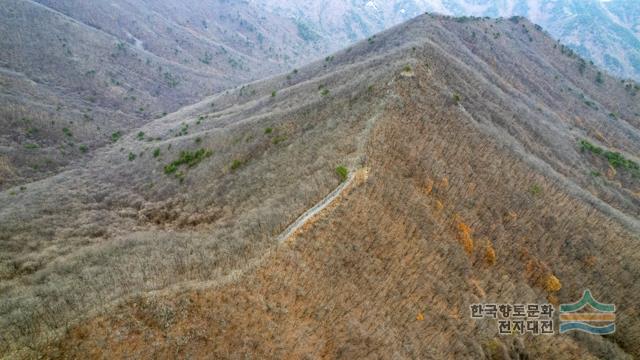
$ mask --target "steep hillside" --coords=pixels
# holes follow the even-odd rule
[[[526,1],[452,0],[338,1],[332,0],[290,1],[271,0],[155,1],[3,0],[0,12],[0,30],[6,35],[0,41],[0,118],[0,189],[21,185],[56,173],[71,163],[83,164],[92,152],[133,129],[213,93],[250,81],[289,70],[428,11],[459,16],[509,17],[515,15],[526,16],[542,26],[573,51],[618,76],[638,79],[640,68],[640,41],[638,37],[638,3],[632,0],[595,1]]]
[[[223,358],[348,358],[629,358],[640,355],[639,289],[640,177],[640,86],[633,82],[621,82],[582,60],[524,19],[482,20],[424,15],[298,70],[221,93],[148,124],[96,153],[86,165],[29,185],[22,191],[0,192],[0,352],[15,357],[44,357]],[[617,333],[606,337],[571,335],[541,336],[498,336],[495,321],[470,320],[469,306],[474,303],[563,303],[576,301],[587,287],[603,302],[617,304]]]
[[[326,48],[301,38],[293,20],[255,9],[246,2],[214,1],[124,1],[2,0],[0,8],[0,30],[4,35],[0,41],[0,106],[0,188],[21,184],[50,175],[70,162],[81,160],[95,149],[148,122],[228,87],[281,72],[322,55]]]
[[[251,0],[267,9],[290,15],[309,28],[341,41],[361,39],[426,12],[430,12],[458,16],[504,17],[523,16],[542,26],[556,38],[599,66],[622,78],[640,79],[640,67],[639,2],[634,0],[612,0],[608,1],[592,0],[509,0],[502,1],[488,0],[387,0],[355,1],[327,0],[297,1],[279,0]]]

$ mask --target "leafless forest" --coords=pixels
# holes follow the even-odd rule
[[[49,167],[66,166],[58,173],[18,187],[8,181],[0,199],[0,353],[8,358],[316,358],[499,359],[538,358],[631,359],[640,355],[640,246],[640,85],[613,77],[585,61],[524,18],[486,19],[423,15],[326,57],[282,74],[216,93],[192,105],[182,106],[211,89],[207,82],[197,86],[201,70],[184,70],[181,80],[195,83],[188,94],[162,84],[156,96],[140,94],[148,111],[110,101],[107,92],[95,96],[102,109],[85,116],[78,105],[58,116],[54,107],[20,104],[0,107],[1,133],[37,126],[37,136],[51,142]],[[574,302],[586,287],[617,308],[616,333],[610,336],[498,336],[491,322],[470,321],[469,304],[480,302]],[[291,223],[344,182],[342,166],[355,177],[336,198],[280,244],[276,239]],[[30,174],[28,169],[13,169],[7,159],[0,158],[0,174]],[[24,149],[14,158],[26,164],[41,158]],[[145,78],[133,54],[129,71]],[[57,157],[66,151],[78,153],[71,163]],[[27,113],[31,125],[17,125]],[[33,93],[39,100],[51,94]],[[29,85],[17,79],[13,86]],[[112,108],[122,109],[114,119]]]

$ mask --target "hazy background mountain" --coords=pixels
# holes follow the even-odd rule
[[[640,2],[633,0],[613,0],[609,1],[587,0],[389,0],[319,0],[299,1],[277,0],[250,0],[268,9],[288,14],[312,29],[339,42],[352,41],[365,37],[425,12],[435,12],[448,15],[461,16],[500,17],[523,16],[544,27],[555,38],[577,51],[580,55],[620,77],[640,79]]]

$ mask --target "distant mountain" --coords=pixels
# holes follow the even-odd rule
[[[252,0],[253,2],[270,10],[288,14],[306,27],[339,43],[364,38],[382,30],[426,12],[432,12],[457,16],[502,17],[523,16],[540,25],[552,35],[587,59],[591,60],[619,77],[640,79],[640,2],[635,0],[613,0],[609,1],[587,0],[396,0],[353,0],[349,1],[337,0],[310,0],[306,1],[274,0]]]

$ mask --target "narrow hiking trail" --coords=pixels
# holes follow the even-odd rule
[[[293,235],[312,219],[336,200],[349,186],[353,184],[356,179],[358,183],[363,182],[367,177],[368,172],[367,169],[360,169],[349,174],[348,178],[344,181],[335,189],[315,205],[307,210],[284,230],[277,238],[277,243],[280,244],[284,242]]]
[[[361,168],[349,174],[348,178],[330,193],[312,207],[307,210],[292,223],[282,232],[277,237],[276,245],[282,245],[288,239],[300,232],[303,227],[318,217],[321,212],[337,201],[340,197],[350,186],[362,184],[368,177],[368,168]],[[274,255],[277,250],[278,246],[273,247],[260,256],[250,259],[242,266],[214,280],[204,281],[194,280],[171,285],[165,288],[157,290],[149,291],[148,294],[157,296],[173,294],[177,291],[201,290],[213,287],[219,287],[237,281],[246,273],[259,267],[265,260]],[[120,302],[116,301],[111,305],[114,306]]]

